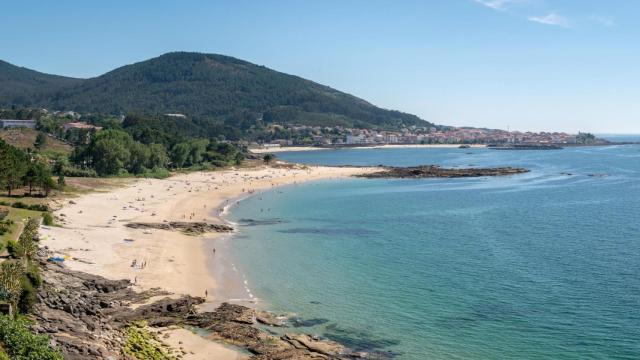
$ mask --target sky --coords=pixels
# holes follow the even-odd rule
[[[43,72],[76,77],[94,77],[120,66],[145,60],[172,51],[192,51],[230,55],[283,72],[300,76],[358,96],[378,106],[412,113],[437,124],[496,128],[527,131],[586,131],[598,133],[640,133],[640,1],[634,0],[218,0],[127,0],[93,1],[85,0],[29,1],[0,0],[0,59]]]

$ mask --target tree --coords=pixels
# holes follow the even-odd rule
[[[115,175],[124,170],[129,164],[131,155],[130,150],[132,148],[133,140],[129,134],[123,131],[117,130],[104,130],[96,134],[93,138],[87,150],[88,156],[96,171],[100,176],[111,175]]]
[[[56,182],[52,179],[52,175],[50,169],[46,167],[39,173],[38,180],[38,184],[40,188],[41,192],[44,196],[49,196],[52,189],[56,188]]]
[[[52,179],[51,170],[47,163],[46,163],[41,159],[37,159],[30,163],[26,172],[23,178],[24,182],[29,186],[29,194],[31,197],[32,193],[33,187],[36,186],[40,188],[41,194],[48,196],[51,189],[55,187],[55,183]]]
[[[237,152],[235,156],[235,165],[241,165],[245,157],[241,152]]]
[[[153,143],[149,145],[149,152],[150,154],[147,167],[151,169],[160,168],[165,168],[169,162],[169,157],[167,156],[167,152],[165,148],[162,144]]]
[[[188,143],[178,143],[172,147],[170,156],[173,164],[175,168],[182,168],[184,165],[190,153],[191,148]]]
[[[97,173],[102,176],[111,175],[115,175],[121,172],[129,161],[130,157],[130,153],[124,144],[113,139],[105,139],[97,142],[96,143],[93,149],[92,156],[94,167]]]
[[[35,164],[30,164],[24,176],[23,177],[24,180],[27,184],[29,188],[29,196],[31,196],[33,187],[36,182],[38,178],[37,169],[36,171]]]
[[[265,164],[269,164],[271,161],[275,159],[275,155],[271,154],[266,154],[263,156],[263,160]]]
[[[190,165],[195,165],[200,164],[203,160],[203,155],[205,152],[209,143],[209,141],[205,139],[201,139],[199,140],[195,140],[190,142],[190,148],[188,160]]]
[[[21,234],[18,239],[17,244],[16,255],[24,260],[25,266],[32,260],[34,259],[38,249],[37,240],[37,234],[39,226],[39,221],[33,218],[27,219],[27,221]]]
[[[58,189],[62,190],[65,188],[66,184],[66,183],[65,179],[64,174],[60,173],[57,180]]]
[[[127,167],[130,173],[138,174],[143,173],[146,169],[148,165],[151,154],[149,148],[145,145],[141,143],[137,142],[133,142],[129,150],[130,156],[129,163]]]
[[[6,188],[10,197],[12,193],[12,190],[21,185],[24,174],[26,173],[29,162],[27,154],[20,150],[0,140],[0,170],[0,185]]]
[[[34,147],[39,150],[40,150],[46,145],[47,141],[47,136],[42,132],[38,132],[34,143]]]

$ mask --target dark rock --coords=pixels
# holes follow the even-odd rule
[[[357,175],[358,177],[373,178],[449,178],[472,177],[497,176],[503,176],[519,174],[529,172],[529,170],[522,168],[503,167],[493,168],[444,168],[434,165],[425,165],[414,167],[387,167],[381,171],[365,174]]]
[[[135,222],[126,224],[127,227],[137,229],[155,229],[171,231],[177,230],[190,235],[200,235],[206,233],[217,232],[217,233],[233,231],[233,228],[227,225],[221,224],[214,224],[203,222],[180,222],[172,221],[174,222],[158,223],[153,223]]]
[[[46,333],[51,337],[52,343],[60,349],[66,359],[77,360],[130,359],[121,352],[126,341],[122,329],[136,321],[145,320],[149,326],[162,327],[173,325],[193,326],[209,331],[211,338],[240,346],[253,353],[252,360],[355,359],[357,354],[334,342],[321,340],[305,335],[291,334],[284,336],[270,334],[255,327],[256,312],[245,306],[224,303],[212,312],[197,313],[195,306],[204,302],[202,298],[187,296],[176,298],[165,298],[146,304],[151,297],[169,294],[158,289],[141,292],[134,291],[128,280],[110,280],[102,277],[66,269],[57,264],[42,261],[43,285],[40,287],[33,317],[35,321],[34,330],[41,333]],[[132,308],[133,303],[138,307]]]
[[[278,327],[282,327],[286,326],[287,318],[284,316],[279,316],[267,311],[261,311],[256,314],[256,319],[259,323],[270,326]]]

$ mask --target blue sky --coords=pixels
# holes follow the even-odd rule
[[[533,130],[542,130],[640,133],[640,0],[289,0],[167,1],[121,0],[99,1],[60,0],[56,1],[1,0],[0,59],[40,71],[78,77],[96,76],[119,66],[147,59],[169,51],[184,50],[231,55],[284,72],[301,76],[359,96],[379,106],[414,113],[427,120],[442,124]]]

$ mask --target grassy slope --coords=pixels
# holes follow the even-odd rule
[[[6,219],[10,219],[14,221],[14,223],[11,227],[11,230],[5,234],[0,236],[0,242],[3,246],[3,248],[6,247],[6,243],[10,240],[16,240],[22,229],[24,221],[25,220],[30,217],[33,218],[38,218],[42,216],[42,212],[8,207],[0,206],[0,208],[5,208],[9,210],[9,214],[7,215]]]
[[[33,148],[38,132],[37,130],[25,128],[16,128],[12,129],[4,129],[0,130],[0,138],[9,144],[22,149]],[[72,151],[72,147],[69,145],[61,141],[50,136],[48,136],[45,146],[42,151],[45,155],[52,154],[62,154],[67,155]]]

